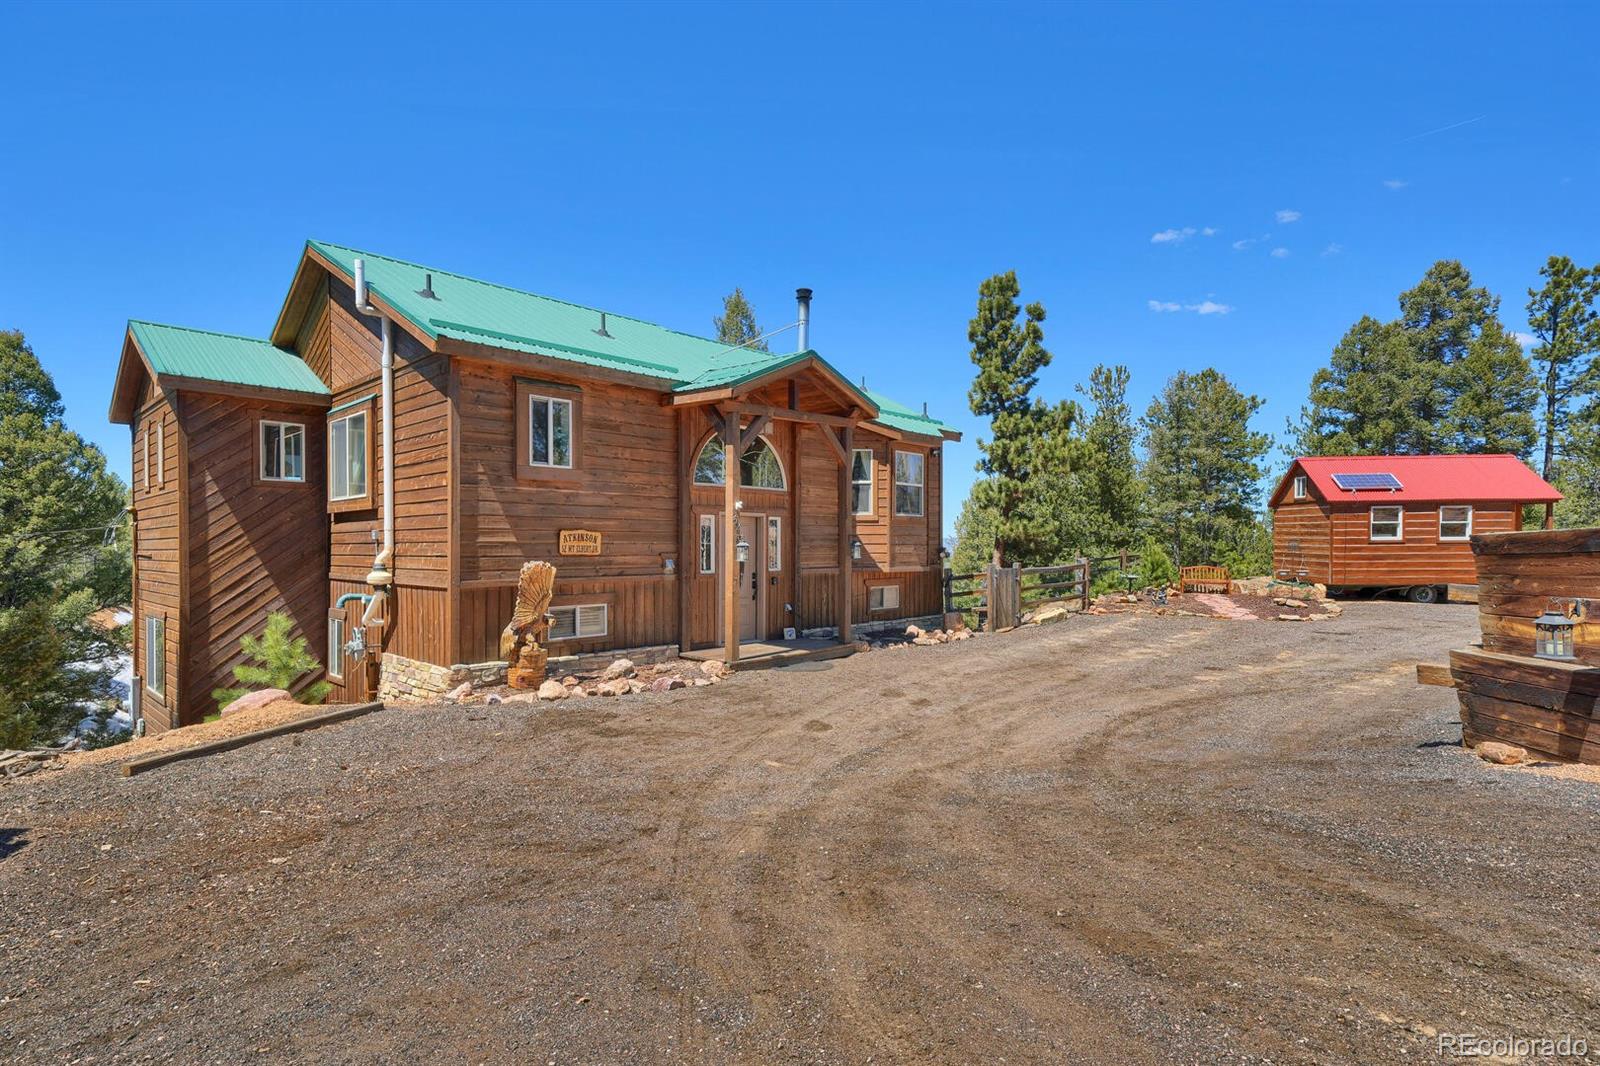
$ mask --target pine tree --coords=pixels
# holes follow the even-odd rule
[[[1032,563],[1048,554],[1055,532],[1049,520],[1028,504],[1044,486],[1044,474],[1066,474],[1072,466],[1071,434],[1079,411],[1069,400],[1050,406],[1031,395],[1039,373],[1052,359],[1043,342],[1044,306],[1036,302],[1021,310],[1016,302],[1021,290],[1014,271],[987,278],[980,286],[977,313],[968,326],[972,360],[979,370],[968,396],[972,412],[991,419],[991,439],[977,441],[981,455],[977,468],[984,477],[972,486],[972,506],[992,510],[995,525],[994,564]]]
[[[1137,429],[1126,395],[1130,377],[1127,367],[1101,365],[1092,368],[1088,384],[1077,387],[1093,407],[1084,432],[1088,458],[1083,478],[1086,485],[1085,499],[1092,511],[1089,533],[1078,554],[1097,555],[1127,550],[1136,543],[1140,526],[1143,493],[1135,450]]]
[[[1300,424],[1289,427],[1297,456],[1424,453],[1437,450],[1437,428],[1421,415],[1430,378],[1417,365],[1416,352],[1397,323],[1383,323],[1364,315],[1343,337],[1333,351],[1329,366],[1318,370],[1312,380],[1309,405],[1302,409]]]
[[[1581,394],[1592,393],[1600,380],[1597,356],[1600,352],[1600,316],[1595,306],[1600,297],[1600,263],[1591,268],[1578,267],[1567,256],[1551,256],[1540,272],[1546,283],[1538,290],[1529,288],[1527,310],[1530,328],[1537,340],[1532,356],[1539,369],[1541,399],[1542,475],[1550,479],[1569,430],[1574,400]]]
[[[322,668],[322,664],[309,652],[305,636],[291,637],[293,623],[288,614],[274,611],[269,617],[262,637],[247,635],[240,639],[241,651],[254,662],[233,667],[233,674],[242,687],[213,690],[212,696],[221,708],[254,690],[276,688],[291,691],[300,678]],[[319,680],[306,687],[298,696],[302,703],[319,704],[332,688],[328,682]]]
[[[757,323],[753,309],[740,289],[737,288],[723,299],[723,314],[713,318],[717,340],[728,346],[748,346],[753,350],[768,351],[767,341],[759,340],[763,332]]]

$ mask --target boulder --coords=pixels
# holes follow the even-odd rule
[[[248,693],[220,710],[223,717],[255,709],[281,700],[292,700],[290,693],[280,688],[269,688]]]
[[[1307,620],[1305,616],[1289,613],[1281,613],[1276,616],[1279,621],[1298,622]]]
[[[1496,741],[1487,741],[1476,745],[1475,752],[1480,758],[1492,763],[1503,765],[1514,765],[1530,761],[1529,753],[1522,747]]]
[[[567,675],[561,679],[560,683],[570,689],[580,684],[579,678],[573,675]]]
[[[589,691],[580,685],[569,688],[569,696],[572,698],[583,698],[592,694]]]
[[[632,678],[636,672],[635,664],[630,660],[625,658],[616,660],[608,666],[601,676],[601,681],[609,681],[621,678]]]
[[[625,678],[614,678],[610,680],[602,681],[596,690],[596,695],[612,697],[630,694],[633,690],[631,681]]]
[[[536,694],[537,698],[544,701],[566,699],[569,695],[568,689],[561,682],[554,680],[547,680],[538,687]]]
[[[649,687],[652,692],[665,692],[686,687],[682,678],[665,676],[654,678]]]
[[[718,660],[708,660],[701,663],[699,668],[702,674],[708,678],[719,678],[727,672],[726,664]]]
[[[875,646],[867,641],[858,639],[852,642],[854,649],[857,653],[871,651]]]
[[[446,702],[457,702],[466,698],[472,694],[472,683],[469,681],[465,681],[449,692],[443,697]]]
[[[693,679],[692,685],[696,687],[702,687],[711,685],[713,682],[708,678],[702,677]]]
[[[648,689],[648,685],[643,681],[636,679],[628,679],[629,693],[635,694],[643,692]]]
[[[924,631],[919,627],[914,624],[906,626],[905,635],[913,640],[924,635]]]
[[[949,635],[951,641],[960,641],[968,639],[974,636],[973,632],[965,628],[953,630]]]
[[[935,639],[926,635],[918,635],[912,639],[911,643],[918,646],[931,646],[940,643]]]
[[[1059,604],[1051,604],[1040,607],[1023,618],[1023,624],[1032,625],[1038,625],[1057,621],[1066,617],[1072,613],[1066,606]]]

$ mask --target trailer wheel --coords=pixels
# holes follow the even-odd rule
[[[1412,586],[1408,591],[1407,597],[1412,603],[1429,604],[1438,602],[1440,598],[1438,586],[1430,585]]]

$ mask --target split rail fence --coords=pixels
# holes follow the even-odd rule
[[[958,612],[975,616],[977,628],[990,632],[1012,628],[1019,624],[1026,608],[1046,601],[1077,600],[1081,609],[1088,610],[1091,598],[1091,587],[1095,573],[1107,564],[1117,564],[1120,571],[1127,571],[1130,561],[1126,552],[1094,559],[1081,557],[1069,564],[1049,567],[992,566],[981,572],[960,574],[947,570],[944,575],[944,606],[947,614]]]

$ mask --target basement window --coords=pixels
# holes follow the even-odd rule
[[[166,659],[165,634],[165,621],[163,616],[147,616],[145,622],[145,640],[144,655],[145,661],[144,682],[147,690],[159,697],[164,695]]]
[[[1444,541],[1464,541],[1470,539],[1472,523],[1472,507],[1464,505],[1452,505],[1440,507],[1440,529],[1439,540]]]
[[[608,631],[608,607],[605,603],[551,608],[549,612],[551,619],[549,641],[597,638],[606,636]]]
[[[896,584],[887,586],[871,586],[868,590],[868,603],[870,611],[881,611],[895,609],[900,606],[899,588]]]
[[[260,424],[259,450],[260,454],[259,467],[260,478],[265,481],[303,482],[305,477],[305,429],[303,424],[263,420]]]
[[[1402,537],[1403,509],[1398,506],[1376,506],[1371,508],[1370,513],[1369,540],[1374,541],[1400,541]]]

